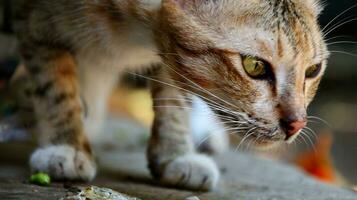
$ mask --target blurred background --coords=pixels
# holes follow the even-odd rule
[[[309,114],[315,117],[309,125],[316,133],[318,137],[311,137],[311,142],[306,138],[298,143],[298,147],[287,153],[285,152],[277,158],[296,164],[310,174],[324,181],[339,184],[357,184],[357,1],[345,0],[324,0],[325,8],[320,18],[320,23],[324,30],[331,54],[327,71],[314,102],[310,107]],[[147,88],[146,80],[128,75],[122,80],[123,84],[116,89],[108,103],[109,110],[113,118],[124,118],[142,128],[133,131],[131,126],[125,126],[115,127],[120,134],[120,141],[130,136],[123,136],[123,131],[132,136],[135,131],[139,133],[138,139],[145,142],[149,133],[149,129],[153,116],[150,95]],[[1,0],[0,5],[0,26],[1,30],[0,37],[0,119],[5,119],[15,111],[16,107],[13,100],[6,94],[10,77],[12,76],[19,61],[16,51],[16,40],[13,35],[12,26],[12,15],[16,5],[16,0]],[[0,128],[0,142],[5,143],[16,140],[27,140],[27,133],[19,132],[4,133]],[[331,128],[327,129],[327,123]]]

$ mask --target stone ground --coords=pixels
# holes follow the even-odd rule
[[[302,200],[357,200],[357,192],[349,189],[339,188],[318,182],[308,177],[294,167],[275,161],[268,160],[244,153],[228,152],[215,158],[220,167],[222,174],[222,178],[217,190],[212,192],[195,192],[164,187],[152,180],[146,167],[146,162],[143,148],[132,148],[134,149],[119,152],[115,150],[101,149],[97,154],[100,165],[99,175],[94,182],[90,184],[102,187],[106,187],[145,200],[184,200],[190,196],[196,196],[203,200]],[[43,187],[32,185],[28,183],[29,172],[27,168],[27,157],[33,149],[33,145],[26,143],[2,143],[0,146],[0,200],[15,199],[25,199],[29,200],[40,199],[56,200],[64,197],[70,188],[78,186],[86,186],[86,184],[74,183],[54,183],[49,187]]]

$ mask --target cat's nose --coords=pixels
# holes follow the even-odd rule
[[[286,120],[282,119],[280,122],[282,127],[284,130],[286,134],[286,140],[287,140],[297,133],[306,126],[307,122],[307,121],[305,118],[300,120],[296,119],[292,119]]]

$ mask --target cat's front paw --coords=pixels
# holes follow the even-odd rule
[[[51,178],[58,180],[67,180],[88,181],[92,180],[95,176],[96,172],[96,167],[95,163],[91,157],[87,154],[83,152],[79,151],[68,145],[56,145],[37,149],[31,156],[30,163],[31,168],[32,172],[43,172],[49,174]]]
[[[161,181],[166,184],[197,190],[211,190],[215,188],[219,180],[219,176],[220,176],[218,168],[214,161],[210,158],[204,155],[198,154],[190,154],[179,157],[167,164],[161,177]]]

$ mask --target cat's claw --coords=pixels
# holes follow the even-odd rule
[[[91,181],[95,177],[96,173],[96,166],[94,162],[88,155],[83,152],[76,150],[72,147],[67,145],[58,145],[54,146],[49,146],[42,148],[37,149],[32,155],[30,160],[30,164],[32,172],[43,172],[49,174],[51,178],[58,180],[68,180],[87,181]]]
[[[201,190],[211,190],[215,188],[219,180],[219,176],[220,176],[218,168],[214,161],[210,158],[204,155],[198,154],[189,154],[177,158],[169,163],[165,168],[161,178],[161,181],[166,184],[182,187],[190,189]]]

